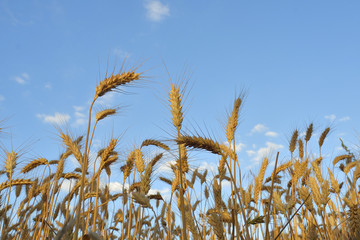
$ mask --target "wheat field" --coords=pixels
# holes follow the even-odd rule
[[[342,144],[344,154],[331,159],[326,158],[322,150],[331,129],[326,127],[315,139],[313,123],[308,125],[304,137],[297,130],[293,131],[286,154],[289,158],[280,162],[278,152],[275,158],[264,157],[253,179],[244,181],[244,170],[240,164],[236,150],[236,132],[243,99],[242,95],[235,98],[232,109],[228,115],[224,136],[228,142],[222,142],[207,136],[186,132],[183,128],[183,102],[184,90],[181,85],[171,82],[167,100],[171,114],[171,122],[175,133],[170,144],[144,136],[142,143],[129,152],[119,149],[119,138],[111,138],[97,154],[95,161],[90,159],[96,127],[102,120],[118,113],[116,108],[103,109],[95,112],[93,106],[98,99],[110,92],[144,80],[144,75],[135,68],[106,77],[98,84],[90,107],[87,132],[80,136],[72,136],[69,131],[58,128],[58,135],[63,147],[63,153],[55,160],[36,158],[19,167],[22,156],[21,152],[4,150],[4,165],[1,169],[0,198],[0,213],[1,239],[57,239],[182,239],[239,239],[243,240],[262,239],[337,239],[360,239],[360,222],[359,187],[356,182],[360,176],[360,163],[353,150]],[[207,171],[194,168],[188,163],[190,151],[205,151],[218,159],[217,172],[212,178]],[[121,170],[122,191],[112,194],[109,189],[110,179],[115,163],[121,163]],[[172,178],[157,175],[153,173],[170,153],[177,161],[171,166]],[[159,193],[153,193],[150,188],[160,182],[168,185],[171,190],[171,197],[167,200]],[[65,172],[64,166],[71,156],[82,166]],[[72,181],[71,189],[65,194],[60,188],[67,179]],[[147,148],[156,149],[157,154],[147,156]],[[230,191],[223,189],[224,184],[229,184]],[[108,182],[100,182],[101,176],[107,178]],[[318,148],[309,150],[310,143]],[[274,166],[269,163],[275,161]]]

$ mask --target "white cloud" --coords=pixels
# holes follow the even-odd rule
[[[148,195],[153,194],[155,194],[160,193],[163,199],[167,201],[170,200],[171,196],[171,193],[170,188],[167,187],[160,190],[161,189],[150,189]]]
[[[341,147],[338,147],[334,149],[338,152],[343,151],[345,150]]]
[[[204,161],[203,161],[199,167],[199,170],[202,171],[207,169],[209,171],[207,172],[211,172],[213,173],[217,171],[217,166],[214,164]]]
[[[85,119],[81,118],[77,119],[76,119],[75,123],[72,125],[78,126],[85,125],[87,122]]]
[[[78,126],[85,125],[87,122],[86,115],[80,111],[83,111],[84,107],[80,106],[73,106],[73,107],[75,111],[74,116],[75,114],[75,122],[73,124],[74,126]]]
[[[299,133],[299,137],[303,137],[307,134],[305,133],[307,132],[303,131]]]
[[[28,26],[34,24],[34,20],[28,19],[30,20],[24,20],[22,15],[16,14],[8,7],[6,3],[2,2],[2,9],[5,10],[6,13],[9,21],[10,21],[12,25],[17,26],[17,25]],[[21,17],[21,18],[18,17],[22,16]]]
[[[176,163],[176,161],[175,160],[171,160],[167,162],[160,165],[159,166],[156,170],[156,172],[161,173],[159,172],[163,173],[165,172],[169,173],[172,173],[172,169],[171,169],[170,165],[175,165]],[[164,159],[166,159],[165,156]]]
[[[109,190],[112,192],[122,192],[123,188],[123,184],[119,182],[110,182],[109,186]],[[129,187],[128,183],[127,185],[126,183],[124,186],[125,189],[128,189]]]
[[[148,193],[148,195],[160,193],[160,194],[164,194],[170,192],[170,188],[162,188],[164,189],[159,190],[161,189],[150,189]]]
[[[251,134],[256,133],[258,133],[266,131],[268,129],[265,125],[261,124],[256,124],[258,125],[255,125],[251,131]]]
[[[243,143],[238,143],[237,145],[236,143],[235,150],[237,153],[241,151],[245,148],[246,145]]]
[[[237,145],[236,143],[235,150],[237,153],[243,150],[246,146],[244,143],[239,142]],[[225,144],[227,146],[229,146],[229,143],[227,142],[222,143]]]
[[[61,190],[66,192],[70,192],[73,186],[75,186],[76,182],[77,181],[73,179],[69,180],[65,179],[62,183],[60,188]]]
[[[161,21],[162,20],[167,16],[170,16],[170,10],[168,6],[161,3],[160,1],[156,0],[146,1],[145,7],[147,11],[147,18],[152,21],[157,22]]]
[[[249,155],[247,156],[252,156],[256,155],[256,151],[252,150],[248,150],[245,152]]]
[[[230,188],[231,186],[231,182],[229,181],[222,181],[221,184],[222,188]]]
[[[79,112],[83,110],[85,108],[82,106],[73,106],[73,107],[77,113],[78,112]]]
[[[47,89],[52,89],[52,87],[51,83],[47,83],[43,86]]]
[[[0,95],[0,101],[4,101],[5,99],[6,98],[2,95]]]
[[[75,115],[77,118],[85,118],[85,114],[84,114],[80,112],[77,112],[76,110]]]
[[[268,131],[264,134],[267,136],[272,137],[277,137],[278,135],[278,133],[273,131]]]
[[[16,81],[18,83],[23,85],[27,83],[27,79],[28,81],[30,77],[29,76],[27,73],[22,73],[21,75],[17,76],[16,76],[13,78],[15,82]]]
[[[119,48],[114,48],[112,51],[115,56],[122,58],[129,58],[131,54]]]
[[[323,118],[327,119],[332,122],[333,121],[336,119],[336,115],[332,114],[331,115],[327,115]]]
[[[112,106],[115,99],[116,93],[117,92],[108,92],[108,93],[102,96],[98,99],[97,98],[97,102],[100,106],[101,105],[105,107],[110,107]]]
[[[259,148],[257,151],[249,150],[247,152],[248,155],[254,158],[252,159],[257,163],[262,159],[270,154],[275,151],[282,149],[284,146],[280,144],[278,144],[271,142],[266,142],[266,147]]]
[[[61,125],[65,123],[70,120],[70,115],[66,114],[62,114],[57,112],[53,115],[39,114],[35,115],[43,121],[43,122],[48,123],[54,124]]]
[[[349,121],[351,118],[348,116],[346,116],[339,119],[340,122]]]

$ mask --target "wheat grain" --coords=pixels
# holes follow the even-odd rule
[[[304,145],[302,139],[299,138],[298,141],[299,155],[299,156],[302,160],[304,156]]]
[[[11,179],[15,168],[16,166],[16,162],[19,157],[20,157],[19,153],[13,152],[15,151],[9,151],[11,152],[6,152],[5,170],[5,171],[7,175],[8,179]]]
[[[285,164],[283,164],[276,168],[275,175],[276,175],[280,172],[285,170],[291,167],[293,164],[291,161],[286,162]]]
[[[319,139],[318,144],[319,142],[319,147],[321,148],[324,142],[324,141],[330,130],[329,126],[328,128],[325,129],[322,133]]]
[[[136,149],[135,152],[135,165],[138,172],[141,173],[143,172],[145,167],[144,165],[143,154],[140,149]]]
[[[347,154],[343,154],[345,155],[340,155],[334,158],[333,163],[332,161],[333,165],[334,167],[339,161],[347,159],[352,158],[352,156]]]
[[[66,179],[70,180],[71,179],[77,179],[77,180],[81,179],[81,175],[80,175],[76,173],[67,173],[63,175],[63,178]]]
[[[171,150],[170,149],[169,146],[168,146],[165,144],[159,141],[152,139],[147,139],[143,141],[141,145],[141,148],[145,146],[149,146],[151,145],[159,147],[167,151]]]
[[[232,112],[228,119],[228,122],[226,130],[226,136],[229,143],[234,139],[234,136],[238,123],[239,108],[240,108],[242,101],[240,97],[239,97],[235,99]]]
[[[185,144],[185,146],[194,148],[203,149],[211,152],[215,154],[221,154],[221,149],[220,144],[211,139],[203,137],[197,136],[181,136],[175,141],[179,144]]]
[[[311,163],[313,168],[313,170],[319,183],[322,183],[323,182],[323,178],[319,167],[318,164],[317,165],[315,161]]]
[[[115,109],[109,108],[111,109],[104,109],[96,113],[95,117],[97,122],[98,121],[99,121],[107,117],[108,116],[116,114],[116,109]]]
[[[330,169],[328,167],[328,172],[330,177],[331,185],[335,192],[335,193],[339,193],[340,192],[340,188],[339,185]]]
[[[222,205],[221,187],[221,184],[220,186],[215,178],[214,180],[213,187],[213,191],[215,202],[215,208],[218,210],[220,210]]]
[[[62,138],[64,143],[69,149],[74,156],[78,161],[81,165],[82,163],[82,154],[81,154],[79,145],[71,139],[69,135],[62,133],[60,133],[61,138]]]
[[[289,145],[289,149],[291,153],[293,153],[296,147],[297,140],[298,136],[298,130],[294,130],[294,131],[291,138]]]
[[[182,97],[180,91],[180,87],[176,87],[172,82],[171,84],[171,88],[169,92],[169,99],[171,110],[173,124],[176,128],[178,132],[180,132],[183,120],[182,105]]]
[[[313,129],[313,123],[310,123],[306,131],[305,135],[305,139],[306,143],[309,141],[312,135]]]
[[[321,196],[320,191],[318,185],[318,184],[315,179],[316,178],[310,177],[309,179],[311,191],[312,191],[312,194],[314,198],[315,203],[320,207],[321,203]]]
[[[153,167],[153,165],[152,164],[148,164],[145,170],[145,171],[144,175],[141,175],[141,192],[148,194],[148,193],[150,189],[150,183],[151,179],[150,178],[152,173]]]
[[[118,87],[133,82],[133,81],[141,79],[141,74],[139,73],[135,73],[134,71],[130,71],[125,73],[125,72],[110,76],[109,78],[105,78],[102,82],[101,81],[97,87],[96,86],[95,98],[101,97],[102,96],[108,92],[115,90]]]
[[[102,162],[106,162],[109,157],[114,154],[114,150],[117,144],[117,140],[118,141],[116,138],[112,138],[109,143],[108,145],[102,153],[101,156],[101,160]]]
[[[258,202],[259,194],[261,188],[265,173],[266,169],[268,165],[268,158],[264,158],[264,159],[261,166],[259,174],[255,181],[254,196],[254,200],[256,204]]]
[[[2,191],[2,190],[11,186],[22,185],[29,185],[33,184],[33,181],[32,181],[28,179],[11,179],[13,180],[6,181],[1,183],[0,186],[0,191]]]
[[[359,162],[356,161],[352,162],[346,165],[346,168],[345,166],[344,171],[345,175],[347,175],[350,170],[355,167],[358,163]]]
[[[35,159],[25,166],[21,171],[21,173],[26,173],[32,170],[41,165],[49,165],[49,163],[47,159],[43,158],[39,158]]]
[[[148,197],[143,193],[135,192],[133,192],[132,195],[135,201],[140,204],[144,207],[151,208],[150,202]]]

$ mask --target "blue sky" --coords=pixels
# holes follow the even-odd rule
[[[216,137],[221,141],[226,140],[223,128],[226,121],[226,113],[231,110],[234,97],[244,89],[247,95],[241,114],[237,137],[240,149],[239,155],[245,165],[257,168],[258,162],[264,153],[280,150],[282,158],[289,156],[287,143],[295,127],[302,133],[310,122],[314,122],[316,132],[320,132],[328,126],[333,127],[328,142],[330,159],[338,153],[340,136],[350,145],[358,144],[359,101],[360,75],[360,1],[256,1],[109,1],[12,1],[0,0],[0,109],[1,119],[5,119],[6,134],[1,135],[1,140],[6,148],[25,146],[27,153],[25,162],[41,155],[53,160],[63,151],[54,126],[60,119],[67,120],[67,125],[75,135],[84,134],[87,111],[97,83],[104,78],[108,66],[110,73],[115,66],[118,70],[126,55],[129,67],[145,62],[140,69],[146,72],[147,79],[139,85],[126,89],[128,94],[112,94],[102,99],[102,106],[121,106],[121,113],[99,125],[95,141],[101,147],[113,136],[123,135],[120,145],[121,149],[129,150],[146,138],[169,139],[174,131],[171,125],[166,99],[169,79],[164,67],[165,63],[173,79],[181,79],[184,74],[189,77],[188,94],[185,103],[185,125],[192,131],[197,130]],[[206,156],[194,153],[193,166],[211,166],[217,163],[206,163]]]

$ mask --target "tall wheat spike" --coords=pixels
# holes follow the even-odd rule
[[[325,129],[320,136],[318,143],[319,145],[319,149],[320,155],[321,157],[321,148],[323,144],[325,139],[330,131],[330,127],[329,127]]]
[[[268,165],[268,158],[264,158],[264,159],[261,166],[259,174],[256,179],[255,181],[254,196],[254,200],[256,204],[258,202],[259,194],[263,181],[265,174],[266,169]]]
[[[11,179],[15,168],[17,163],[16,162],[20,156],[19,153],[13,152],[15,151],[9,151],[11,152],[6,152],[5,169],[5,171],[7,175],[8,179]]]
[[[235,99],[232,112],[230,116],[229,117],[227,126],[226,131],[226,136],[229,143],[234,139],[234,135],[238,124],[238,119],[239,111],[242,101],[240,97],[239,97]]]
[[[294,131],[291,138],[289,146],[289,149],[291,153],[292,155],[294,151],[295,150],[298,137],[298,130],[294,130]]]

